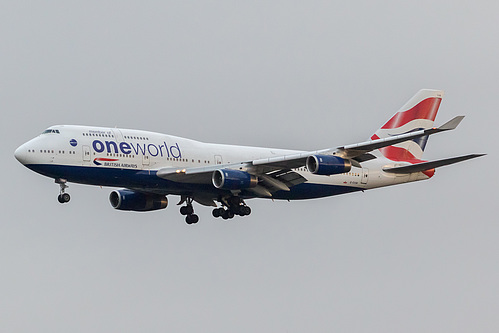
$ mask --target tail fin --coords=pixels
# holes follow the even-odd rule
[[[372,140],[382,138],[408,133],[419,130],[432,128],[443,96],[443,91],[439,90],[435,90],[423,89],[418,92],[392,117],[371,137]],[[380,153],[390,160],[397,161],[415,161],[421,159],[429,136],[425,136],[415,140],[403,142],[395,145],[379,149]]]

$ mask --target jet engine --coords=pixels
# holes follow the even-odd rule
[[[168,200],[166,196],[150,194],[147,194],[130,190],[116,190],[111,192],[109,198],[111,204],[113,208],[120,210],[133,211],[149,211],[162,209],[166,208],[168,204]]]
[[[238,170],[224,169],[213,171],[212,182],[215,187],[219,189],[232,190],[251,188],[257,186],[258,182],[258,178],[255,176],[243,171]]]
[[[321,175],[330,175],[339,174],[351,171],[351,161],[340,157],[329,155],[312,155],[307,158],[306,162],[306,166],[309,171],[314,174]]]

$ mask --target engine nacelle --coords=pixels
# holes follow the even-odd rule
[[[116,190],[111,192],[109,198],[111,204],[113,208],[120,210],[133,211],[149,211],[162,209],[166,208],[168,204],[168,200],[166,196],[150,194],[146,194],[129,190]]]
[[[238,170],[224,169],[213,171],[212,182],[215,187],[219,189],[232,190],[244,189],[249,188],[255,187],[258,183],[258,178],[255,176],[243,171]]]
[[[351,171],[351,164],[350,160],[347,160],[340,157],[329,155],[312,155],[307,158],[306,162],[306,166],[309,171],[314,174],[321,175],[331,175],[345,173]]]

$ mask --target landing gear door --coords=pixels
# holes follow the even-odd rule
[[[361,182],[362,184],[366,184],[368,183],[369,169],[365,168],[362,168],[362,177]]]

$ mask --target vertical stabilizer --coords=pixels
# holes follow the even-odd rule
[[[386,138],[388,137],[408,133],[419,130],[432,128],[444,93],[440,90],[435,90],[423,89],[418,92],[370,138],[373,139]],[[391,146],[379,149],[380,153],[387,158],[394,161],[405,161],[414,162],[421,159],[429,136],[425,136],[414,140],[404,142]]]

